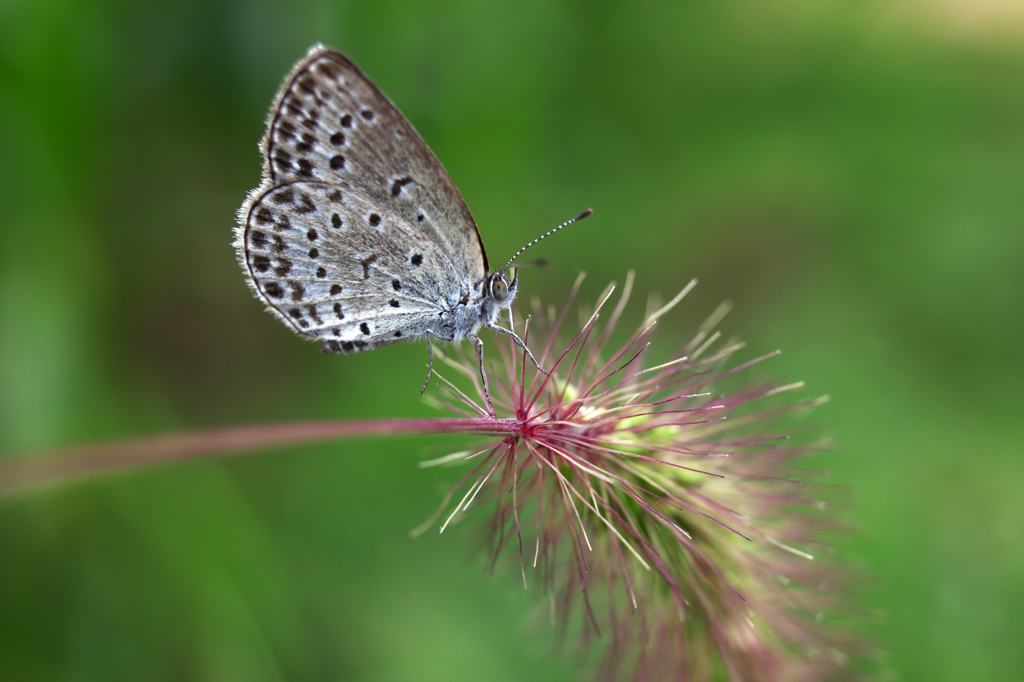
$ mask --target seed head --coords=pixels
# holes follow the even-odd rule
[[[723,343],[715,328],[728,309],[724,304],[664,362],[650,363],[648,351],[657,322],[693,288],[693,281],[666,305],[651,311],[623,345],[612,347],[611,339],[628,302],[633,280],[631,272],[606,324],[598,323],[615,287],[608,287],[571,337],[565,335],[581,277],[560,314],[535,302],[523,335],[549,374],[538,372],[514,344],[501,344],[501,367],[489,374],[493,403],[508,435],[472,450],[423,464],[469,463],[471,469],[449,493],[436,515],[421,530],[439,520],[441,530],[485,501],[494,508],[484,534],[492,569],[512,545],[524,585],[537,582],[548,598],[549,611],[561,637],[577,635],[583,653],[596,646],[602,652],[599,679],[668,680],[806,680],[849,676],[847,659],[856,642],[830,623],[840,614],[838,570],[828,561],[824,535],[837,528],[825,504],[813,498],[805,470],[795,471],[792,463],[821,446],[798,444],[780,429],[793,426],[791,417],[820,401],[782,402],[776,397],[803,384],[743,383],[747,368],[776,353],[731,365],[743,343]],[[462,377],[453,382],[437,374],[446,407],[469,416],[489,417],[474,361],[462,356],[444,358]]]

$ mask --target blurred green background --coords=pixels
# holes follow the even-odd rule
[[[816,416],[839,447],[815,461],[848,489],[859,531],[842,550],[869,574],[858,603],[883,617],[887,668],[904,680],[1006,680],[1024,677],[1024,457],[1024,231],[1024,11],[1014,3],[985,0],[638,2],[368,2],[247,0],[167,3],[2,0],[0,21],[0,452],[9,453],[192,427],[298,419],[437,415],[417,397],[425,361],[423,345],[401,344],[361,356],[329,357],[294,337],[249,295],[230,246],[234,211],[259,178],[258,142],[271,97],[288,68],[317,40],[345,50],[399,106],[441,158],[474,213],[493,261],[589,205],[596,216],[534,249],[551,267],[523,273],[522,293],[562,301],[578,269],[590,273],[583,298],[637,268],[637,320],[647,291],[674,292],[693,276],[702,283],[660,333],[685,335],[724,298],[737,304],[722,328],[749,341],[748,358],[780,347],[785,353],[762,370],[834,398]],[[446,452],[446,441],[408,438],[320,445],[110,477],[0,503],[0,678],[15,680],[563,680],[573,662],[550,657],[551,631],[523,625],[535,602],[510,573],[489,578],[462,530],[410,540],[406,533],[431,513],[456,472],[416,469],[416,461]]]

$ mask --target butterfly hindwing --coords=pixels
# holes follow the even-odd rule
[[[454,270],[447,256],[432,242],[414,243],[412,239],[394,239],[394,233],[409,230],[396,215],[384,212],[352,193],[345,194],[323,183],[298,182],[273,188],[252,202],[243,235],[245,264],[257,293],[277,316],[303,336],[336,342],[361,351],[410,337],[408,330],[421,328],[437,315],[436,293]],[[431,292],[434,296],[424,297],[423,292]]]

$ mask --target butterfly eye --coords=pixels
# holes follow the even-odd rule
[[[495,301],[502,302],[507,298],[509,289],[508,290],[508,285],[502,277],[498,277],[491,281],[490,294]]]

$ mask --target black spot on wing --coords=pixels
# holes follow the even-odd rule
[[[298,205],[294,210],[297,214],[306,214],[314,212],[317,210],[315,205],[312,201],[308,194],[302,193]]]
[[[397,197],[401,193],[403,188],[407,185],[413,183],[413,181],[409,176],[404,176],[394,181],[391,188],[391,197]]]
[[[270,258],[265,255],[255,255],[252,259],[252,266],[257,272],[264,273],[268,271],[271,265]]]
[[[275,154],[274,159],[275,164],[281,172],[285,172],[291,170],[292,166],[292,160],[290,154],[281,149],[278,149]]]
[[[294,202],[294,190],[290,188],[277,192],[273,193],[270,198],[274,203],[281,204],[288,204]]]
[[[311,152],[318,142],[315,137],[308,133],[302,133],[302,142],[298,143],[295,148],[297,152],[307,153]]]
[[[283,140],[289,140],[295,137],[295,129],[293,124],[287,120],[281,120],[278,124],[276,128],[277,137]]]
[[[370,266],[379,258],[378,254],[373,253],[368,257],[360,261],[363,268],[364,281],[369,278],[369,270]]]
[[[255,213],[255,220],[257,224],[265,225],[273,222],[273,214],[267,207],[262,207]]]
[[[292,270],[292,264],[290,260],[283,258],[278,258],[278,265],[274,269],[274,273],[279,277],[284,277]]]

